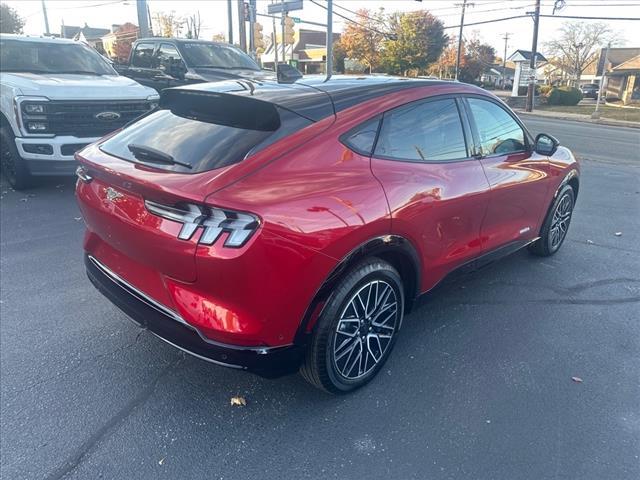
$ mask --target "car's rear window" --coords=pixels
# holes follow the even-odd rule
[[[197,173],[223,167],[241,161],[249,154],[257,151],[285,136],[308,125],[312,122],[283,109],[276,107],[280,115],[280,126],[274,131],[242,128],[204,121],[180,115],[169,109],[162,109],[147,115],[103,143],[100,147],[104,152],[122,159],[180,173]],[[130,148],[131,145],[147,148],[173,158],[175,164],[163,163],[145,162],[136,157]]]

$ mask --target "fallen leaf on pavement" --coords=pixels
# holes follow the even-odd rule
[[[572,379],[572,380],[577,383],[581,383],[583,382],[582,378],[574,376],[570,378]]]
[[[233,406],[245,406],[247,405],[246,400],[244,397],[240,396],[235,396],[231,398],[230,404]]]

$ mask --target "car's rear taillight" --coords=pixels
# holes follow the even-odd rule
[[[202,227],[204,230],[199,240],[199,244],[213,245],[223,233],[229,233],[223,246],[237,248],[244,245],[259,226],[260,223],[258,217],[248,213],[216,208],[208,206],[184,203],[172,206],[161,204],[146,199],[145,205],[149,212],[164,218],[184,224],[177,237],[182,240],[190,240],[198,228]]]

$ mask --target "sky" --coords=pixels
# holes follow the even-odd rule
[[[70,25],[88,25],[92,27],[110,28],[111,24],[130,22],[137,24],[136,0],[45,0],[51,32],[59,32],[61,24]],[[334,11],[355,19],[355,15],[339,7],[351,10],[362,8],[373,10],[383,7],[388,12],[426,9],[441,19],[446,26],[460,25],[460,0],[424,0],[420,2],[412,0],[334,0]],[[215,34],[227,32],[227,0],[147,0],[151,13],[174,11],[177,16],[187,16],[199,10],[202,24],[200,38],[209,39]],[[530,18],[521,18],[501,22],[465,27],[463,34],[465,38],[476,35],[485,42],[491,44],[501,57],[504,50],[504,34],[509,32],[508,55],[516,49],[531,50],[533,23]],[[555,15],[570,15],[604,17],[640,17],[640,0],[565,0],[565,7]],[[533,10],[534,0],[471,0],[465,18],[465,24],[524,14]],[[8,0],[3,2],[14,8],[26,21],[24,32],[28,34],[41,34],[44,30],[41,0]],[[640,36],[636,33],[640,26],[640,21],[608,21],[604,20],[616,34],[619,46],[629,46],[640,47]],[[304,0],[304,9],[290,14],[305,20],[326,24],[326,10],[308,0]],[[554,18],[541,18],[539,32],[540,49],[544,54],[544,42],[555,37],[558,29],[566,19]],[[552,15],[554,0],[542,0],[541,14]],[[334,31],[340,32],[347,21],[335,15],[334,20]],[[265,13],[270,0],[258,0],[258,13]],[[269,34],[272,28],[270,19],[263,18],[264,33]],[[237,41],[236,0],[233,0],[235,35]],[[446,32],[457,36],[457,28],[451,28]],[[321,29],[307,24],[304,28]],[[326,4],[325,0],[314,0],[318,3]]]

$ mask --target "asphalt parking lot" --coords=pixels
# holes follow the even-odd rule
[[[521,252],[456,282],[445,284],[420,300],[418,307],[407,317],[393,354],[378,379],[352,395],[337,398],[320,393],[296,375],[273,381],[214,366],[181,353],[133,325],[91,286],[84,273],[81,249],[83,227],[73,195],[73,180],[52,180],[28,192],[12,192],[3,182],[0,206],[0,282],[1,478],[6,479],[254,479],[287,478],[404,479],[638,479],[640,470],[640,130],[525,117],[532,131],[549,131],[584,158],[581,190],[567,241],[558,255],[543,260]],[[247,407],[231,407],[230,396],[244,395]]]

